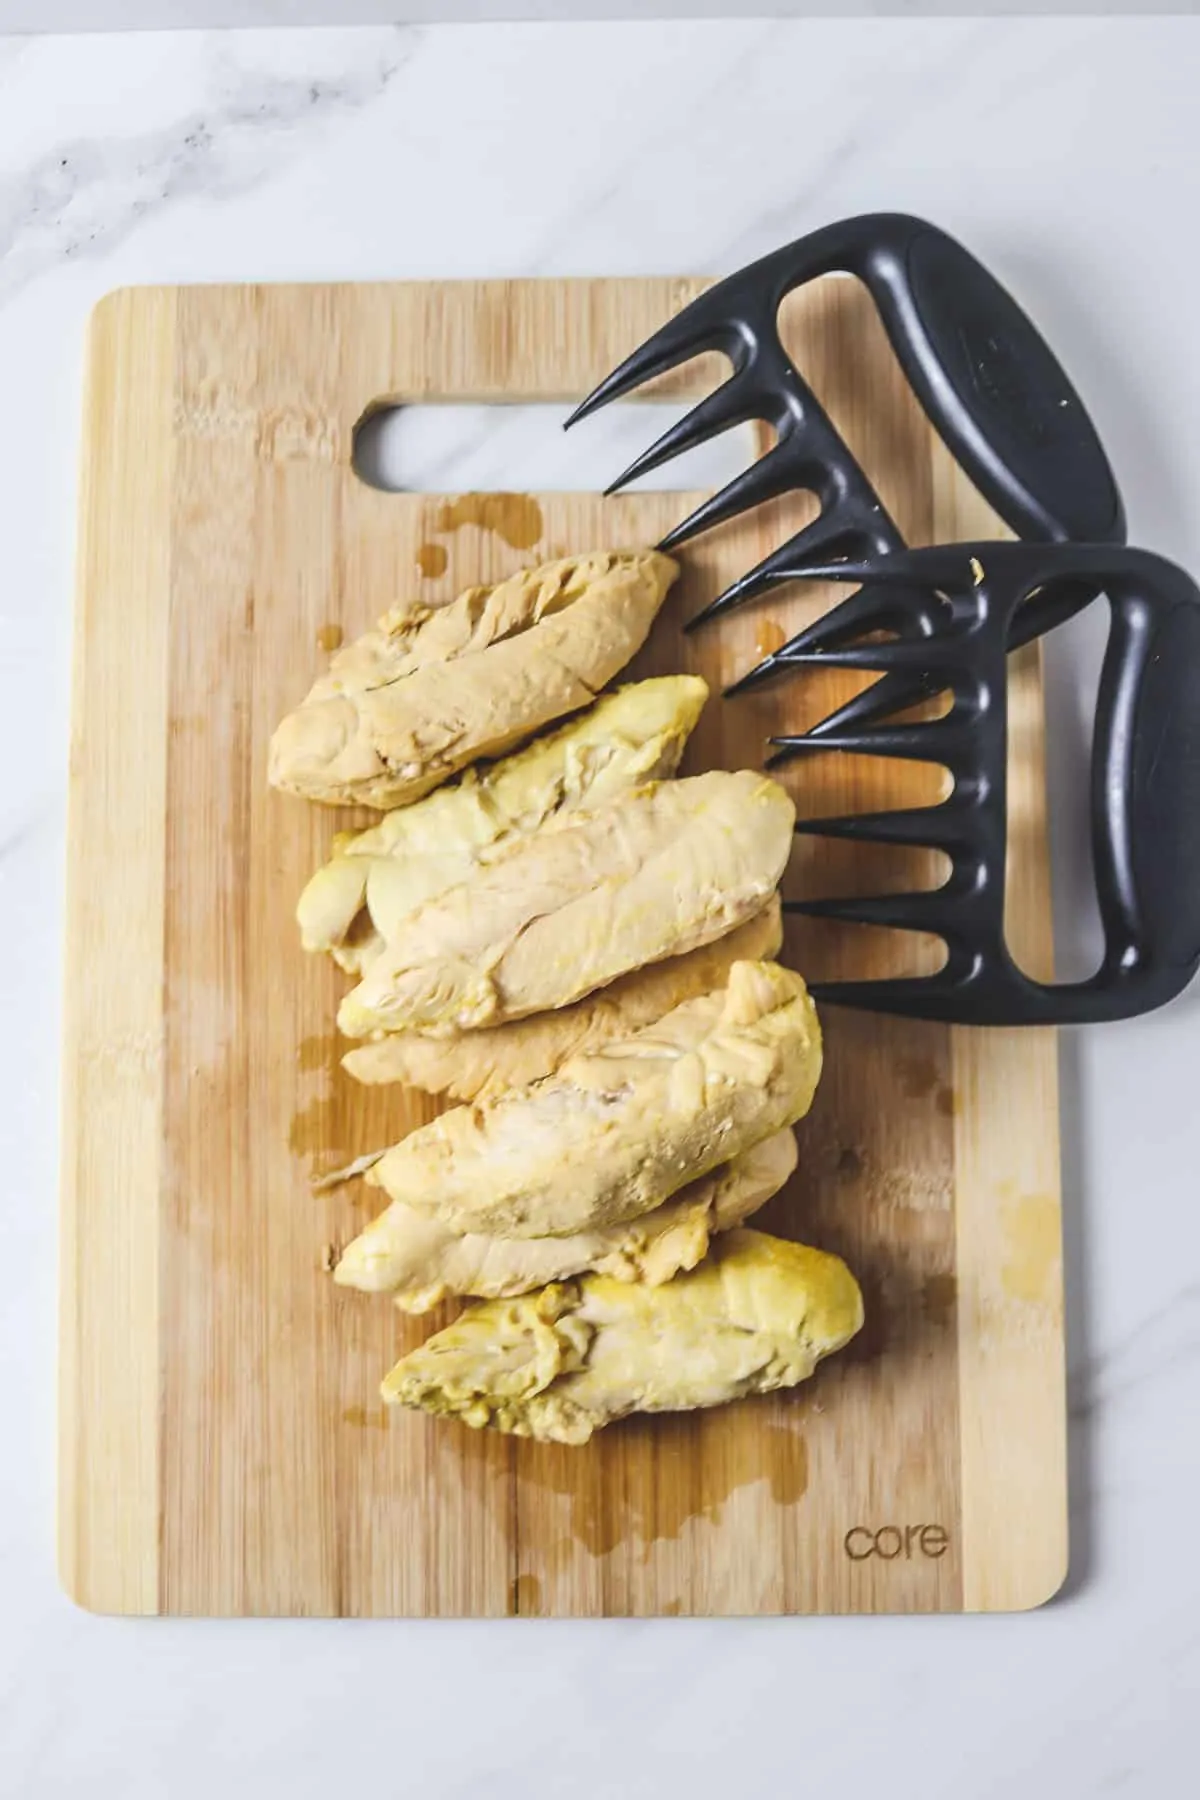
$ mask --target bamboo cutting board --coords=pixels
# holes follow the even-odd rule
[[[432,1116],[433,1103],[399,1090],[361,1090],[340,1072],[333,1016],[344,981],[329,961],[302,954],[291,914],[302,884],[352,818],[267,791],[268,734],[324,664],[324,650],[414,590],[434,602],[547,555],[656,540],[698,495],[446,497],[374,491],[351,468],[355,423],[386,399],[573,400],[703,284],[682,279],[151,289],[111,295],[93,317],[86,402],[72,751],[63,1228],[60,1541],[64,1585],[84,1606],[120,1613],[352,1615],[673,1614],[992,1610],[1032,1606],[1054,1592],[1066,1567],[1064,1411],[1055,1043],[1048,1032],[970,1032],[826,1010],[827,1065],[791,1187],[760,1216],[764,1226],[842,1252],[862,1280],[869,1322],[858,1340],[798,1391],[698,1415],[626,1422],[581,1448],[532,1445],[382,1408],[376,1384],[394,1359],[449,1316],[404,1321],[386,1301],[335,1289],[325,1270],[372,1205],[360,1184],[314,1194],[312,1178]],[[991,534],[996,528],[913,404],[860,289],[831,280],[790,300],[785,326],[800,360],[912,542]],[[832,589],[787,591],[689,639],[680,622],[805,517],[783,503],[699,541],[634,674],[696,669],[715,690],[684,768],[760,766],[766,734],[813,720],[847,690],[832,676],[793,678],[731,703],[718,690],[834,597]],[[1035,654],[1014,661],[1011,936],[1031,968],[1049,957],[1039,670]],[[938,791],[938,771],[829,755],[792,765],[786,776],[804,814],[913,803]],[[929,858],[898,871],[898,852],[799,839],[788,882],[809,894],[937,878]],[[923,945],[848,928],[806,925],[792,934],[787,958],[814,977],[906,968]],[[716,370],[695,365],[660,392],[701,392]]]

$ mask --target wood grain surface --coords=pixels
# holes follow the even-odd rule
[[[270,793],[264,780],[269,732],[324,665],[326,650],[414,591],[432,602],[546,556],[657,539],[699,495],[448,497],[375,491],[351,467],[355,425],[387,400],[573,400],[704,283],[681,279],[138,289],[110,295],[93,317],[85,420],[71,773],[63,1206],[60,1559],[66,1589],[89,1608],[126,1613],[346,1615],[637,1615],[1010,1609],[1040,1603],[1061,1581],[1067,1555],[1055,1044],[1051,1034],[954,1030],[826,1009],[827,1065],[791,1185],[760,1216],[764,1226],[843,1253],[863,1282],[869,1322],[858,1340],[798,1391],[701,1414],[622,1423],[582,1448],[532,1445],[381,1407],[377,1382],[396,1357],[451,1315],[406,1321],[386,1301],[334,1288],[326,1268],[374,1204],[359,1183],[315,1194],[312,1179],[433,1116],[434,1102],[398,1089],[361,1089],[341,1072],[333,1012],[346,978],[300,949],[292,909],[336,830],[367,819]],[[767,734],[813,720],[855,685],[848,676],[794,677],[730,702],[718,690],[836,596],[830,587],[787,590],[687,638],[682,621],[809,514],[797,498],[700,539],[633,674],[694,669],[714,688],[684,768],[760,766]],[[912,542],[994,533],[997,527],[920,416],[857,284],[826,280],[789,300],[784,325],[797,356]],[[1014,659],[1011,936],[1031,966],[1049,959],[1040,679],[1035,652]],[[935,768],[831,755],[792,764],[784,776],[805,815],[909,804],[942,791]],[[938,879],[936,857],[802,838],[786,880],[793,894],[868,891]],[[789,933],[788,960],[813,977],[929,967],[931,945],[886,933],[808,923]],[[658,391],[701,392],[718,370],[697,362]]]

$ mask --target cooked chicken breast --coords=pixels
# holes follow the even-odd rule
[[[571,1057],[588,1054],[608,1042],[652,1024],[681,1003],[726,985],[733,962],[768,960],[777,955],[783,941],[779,896],[773,895],[759,914],[716,942],[627,975],[573,1005],[494,1028],[437,1038],[409,1032],[388,1034],[350,1050],[341,1060],[348,1073],[367,1084],[398,1082],[462,1102],[491,1099],[554,1073]]]
[[[601,1426],[630,1413],[690,1410],[798,1384],[810,1376],[820,1360],[841,1348],[862,1327],[863,1309],[859,1286],[839,1257],[747,1229],[719,1239],[707,1261],[661,1286],[623,1283],[601,1274],[550,1286],[515,1300],[491,1300],[472,1308],[397,1364],[381,1385],[384,1401],[457,1417],[476,1429],[487,1426],[519,1436],[582,1445]]]
[[[301,705],[281,721],[270,744],[269,779],[275,787],[315,800],[389,808],[414,801],[478,758],[500,754],[550,721],[586,706],[640,648],[678,568],[657,551],[598,553],[527,569],[493,587],[472,587],[440,609],[413,602],[385,614],[378,627],[337,653]]]
[[[345,969],[360,973],[385,940],[396,939],[415,907],[463,881],[495,847],[516,835],[527,835],[555,817],[604,803],[648,781],[673,775],[708,695],[702,679],[685,674],[626,685],[553,732],[482,770],[468,769],[458,781],[390,813],[367,832],[336,837],[333,857],[309,880],[296,910],[305,949],[330,951]]]
[[[686,1187],[671,1200],[635,1221],[572,1237],[511,1239],[472,1234],[458,1236],[430,1215],[396,1203],[389,1208],[376,1231],[349,1244],[333,1275],[338,1284],[372,1292],[394,1292],[397,1305],[409,1313],[424,1313],[449,1296],[508,1297],[590,1269],[621,1279],[660,1283],[701,1261],[714,1234],[736,1227],[782,1187],[797,1165],[795,1134],[786,1129]]]
[[[653,784],[503,846],[465,882],[414,911],[400,939],[376,956],[362,981],[342,1002],[337,1023],[352,1038],[378,1031],[415,1029],[438,1034],[499,1024],[572,1003],[629,971],[712,942],[760,911],[776,886],[790,852],[795,807],[782,788],[760,774],[744,770]]]
[[[555,1076],[481,1105],[454,1108],[412,1133],[383,1157],[372,1173],[391,1198],[457,1232],[533,1238],[591,1231],[643,1216],[699,1177],[798,1120],[810,1106],[821,1068],[821,1042],[816,1013],[801,977],[773,963],[735,963],[725,990],[685,1003],[646,1029],[567,1062]],[[390,1240],[386,1214],[366,1228],[358,1243],[361,1258]]]

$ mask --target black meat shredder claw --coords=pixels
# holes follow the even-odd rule
[[[912,216],[869,214],[829,225],[766,256],[703,292],[627,358],[573,411],[568,426],[707,350],[724,353],[733,374],[637,458],[609,488],[610,492],[732,426],[757,419],[775,428],[775,444],[668,533],[660,547],[667,550],[770,499],[801,489],[817,495],[819,517],[726,589],[689,623],[689,630],[778,584],[797,579],[856,579],[859,565],[905,550],[904,540],[867,477],[785,349],[778,326],[779,307],[790,292],[817,277],[839,272],[858,276],[872,295],[898,359],[932,424],[985,498],[1017,536],[1035,542],[1121,543],[1125,537],[1124,508],[1108,459],[1079,397],[1049,347],[1014,299],[968,251],[943,231]],[[1094,598],[1094,591],[1063,585],[1050,596],[1034,596],[1014,623],[1012,649],[1060,623]],[[919,702],[933,691],[919,674],[893,672],[852,703],[860,720]],[[811,633],[802,633],[750,671],[730,692],[750,686],[798,661],[814,646]],[[905,609],[897,593],[898,630],[907,629]]]
[[[1200,966],[1200,590],[1183,571],[1154,554],[1124,547],[987,542],[919,550],[880,559],[863,590],[884,617],[897,591],[918,596],[926,633],[922,638],[856,645],[852,639],[879,627],[864,604],[838,626],[838,607],[826,617],[831,647],[811,653],[813,663],[907,673],[923,658],[953,699],[945,716],[916,723],[878,722],[786,740],[795,750],[841,749],[939,762],[954,776],[950,797],[933,805],[892,812],[804,821],[796,829],[817,835],[938,848],[951,860],[950,878],[938,889],[868,897],[792,902],[785,909],[806,915],[930,933],[942,937],[949,952],[943,968],[929,976],[817,984],[811,991],[825,1001],[919,1018],[980,1025],[1063,1024],[1107,1021],[1147,1012],[1179,994]],[[1107,596],[1112,619],[1099,685],[1091,773],[1092,854],[1106,950],[1099,970],[1084,982],[1048,985],[1025,974],[1009,954],[1005,936],[1007,713],[1006,659],[1014,616],[1038,594],[1051,606],[1062,589]]]

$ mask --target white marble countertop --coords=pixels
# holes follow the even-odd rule
[[[8,944],[1,1128],[7,1182],[0,1213],[0,1412],[0,1792],[17,1796],[310,1796],[340,1790],[643,1797],[831,1789],[842,1795],[1080,1800],[1112,1789],[1176,1800],[1195,1791],[1187,1725],[1200,1681],[1200,1565],[1189,1540],[1200,1468],[1196,1411],[1200,1342],[1200,992],[1150,1020],[1071,1037],[1064,1050],[1073,1440],[1074,1571],[1066,1596],[1040,1613],[1015,1618],[533,1624],[141,1623],[90,1618],[60,1598],[52,1568],[57,1038],[75,465],[83,324],[98,295],[125,282],[725,270],[825,220],[873,207],[918,211],[961,235],[1014,286],[1065,358],[1112,449],[1137,539],[1200,568],[1200,359],[1196,349],[1199,20],[882,21],[478,28],[0,41],[0,518],[4,557],[0,758],[0,922]],[[1057,692],[1065,714],[1075,689],[1061,664]]]

